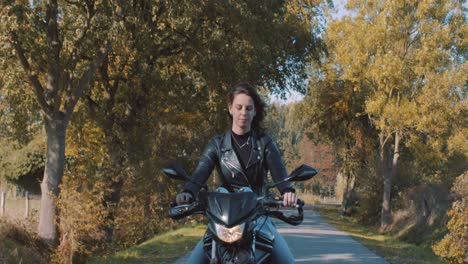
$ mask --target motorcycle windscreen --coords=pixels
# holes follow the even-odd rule
[[[213,192],[208,194],[208,212],[214,220],[225,226],[229,228],[234,226],[238,224],[245,219],[250,216],[253,210],[255,210],[257,202],[257,196],[254,192],[231,193],[223,193]]]

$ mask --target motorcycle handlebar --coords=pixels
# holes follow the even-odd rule
[[[273,200],[265,200],[263,201],[263,205],[269,207],[274,207],[283,206],[283,201],[282,199],[276,200],[277,199]],[[305,204],[305,202],[299,199],[298,199],[296,204],[295,206],[296,208],[301,207],[303,207]]]
[[[171,205],[169,216],[173,219],[177,220],[186,217],[195,213],[203,213],[204,209],[199,202],[196,201],[190,204],[181,205],[177,205],[173,202]],[[303,206],[305,205],[304,201],[298,199],[297,203],[295,207],[296,207],[298,211],[298,215],[285,216],[283,212],[279,211],[267,211],[266,214],[279,219],[289,224],[294,225],[299,225],[303,220]],[[282,206],[283,202],[281,198],[280,200],[264,200],[262,205],[269,207],[275,207]]]

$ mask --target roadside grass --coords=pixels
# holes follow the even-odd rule
[[[172,263],[177,259],[187,254],[196,244],[203,235],[206,230],[206,225],[202,223],[200,224],[192,224],[173,231],[170,231],[156,236],[149,240],[148,240],[141,244],[122,251],[120,251],[110,256],[105,256],[91,259],[88,263],[95,264],[105,264],[110,263],[114,264],[125,263],[137,263],[141,264],[146,263],[154,263],[167,264]]]
[[[328,223],[347,233],[371,250],[383,257],[390,263],[407,264],[432,264],[447,263],[447,262],[437,257],[432,251],[429,244],[416,245],[399,240],[389,235],[383,235],[379,233],[377,228],[363,226],[351,217],[340,216],[339,208],[335,206],[318,206],[313,209],[326,219]]]

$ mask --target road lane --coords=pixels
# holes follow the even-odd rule
[[[278,230],[286,240],[295,258],[297,263],[331,263],[335,264],[348,263],[385,264],[389,264],[385,260],[368,249],[347,234],[338,230],[330,225],[317,213],[311,210],[306,210],[303,223],[298,226],[293,226],[277,221],[277,226]]]

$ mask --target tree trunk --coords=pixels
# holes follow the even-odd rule
[[[348,189],[348,182],[349,184],[348,178],[348,174],[347,174],[345,169],[344,168],[338,172],[337,179],[338,179],[342,182],[340,184],[341,190],[339,190],[340,194],[341,197],[339,197],[341,200],[341,214],[344,215],[346,214],[347,201],[346,200]]]
[[[350,170],[345,177],[346,181],[346,187],[343,198],[341,210],[342,210],[342,215],[344,215],[348,214],[348,209],[350,202],[352,193],[353,193],[355,185],[355,180],[356,178],[354,174]]]
[[[0,215],[3,216],[5,215],[6,199],[6,193],[3,191],[1,191],[0,202]]]
[[[104,196],[103,200],[104,206],[108,209],[106,217],[106,223],[104,227],[105,237],[105,241],[110,244],[113,240],[113,234],[115,223],[115,215],[120,201],[121,193],[124,181],[123,177],[120,175],[122,171],[118,171],[118,178],[114,180],[115,179],[110,179],[111,192]]]
[[[389,177],[390,176],[387,170],[387,164],[386,141],[384,132],[380,132],[379,137],[379,166],[380,174],[383,180],[384,186],[382,205],[380,230],[383,232],[388,225],[390,221],[390,189],[387,188],[391,186],[391,181]]]
[[[399,157],[399,146],[401,139],[401,134],[398,132],[396,132],[395,135],[394,151],[393,156],[391,172],[390,177],[392,180],[397,174],[397,168]]]
[[[380,227],[381,231],[385,231],[387,227],[391,224],[391,206],[390,204],[391,200],[391,196],[392,180],[396,175],[397,171],[397,167],[399,156],[399,146],[401,137],[399,132],[395,133],[395,138],[393,158],[391,166],[391,170],[389,174],[385,168],[386,160],[385,154],[383,162],[385,172],[384,175],[384,184],[383,199],[382,210],[381,225]]]
[[[29,193],[30,192],[26,191],[25,196],[25,210],[24,217],[26,220],[29,216],[30,201],[29,200]]]
[[[46,161],[43,179],[41,185],[41,204],[38,231],[39,236],[48,244],[54,247],[56,247],[58,243],[58,236],[57,227],[55,223],[55,218],[57,214],[57,207],[55,201],[59,193],[59,185],[61,182],[63,176],[65,156],[65,138],[67,122],[66,122],[64,117],[61,116],[50,120],[46,118],[45,121],[47,144],[46,157]]]
[[[110,192],[106,193],[103,198],[103,205],[107,208],[106,223],[103,228],[105,233],[105,241],[110,244],[113,240],[113,234],[115,223],[115,215],[120,201],[122,188],[124,183],[124,178],[122,174],[124,163],[124,157],[122,156],[122,152],[121,143],[117,136],[113,135],[112,128],[113,123],[110,123],[105,129],[108,140],[107,145],[108,150],[112,167],[112,172],[109,172],[108,176],[105,176],[106,186],[110,186]]]

